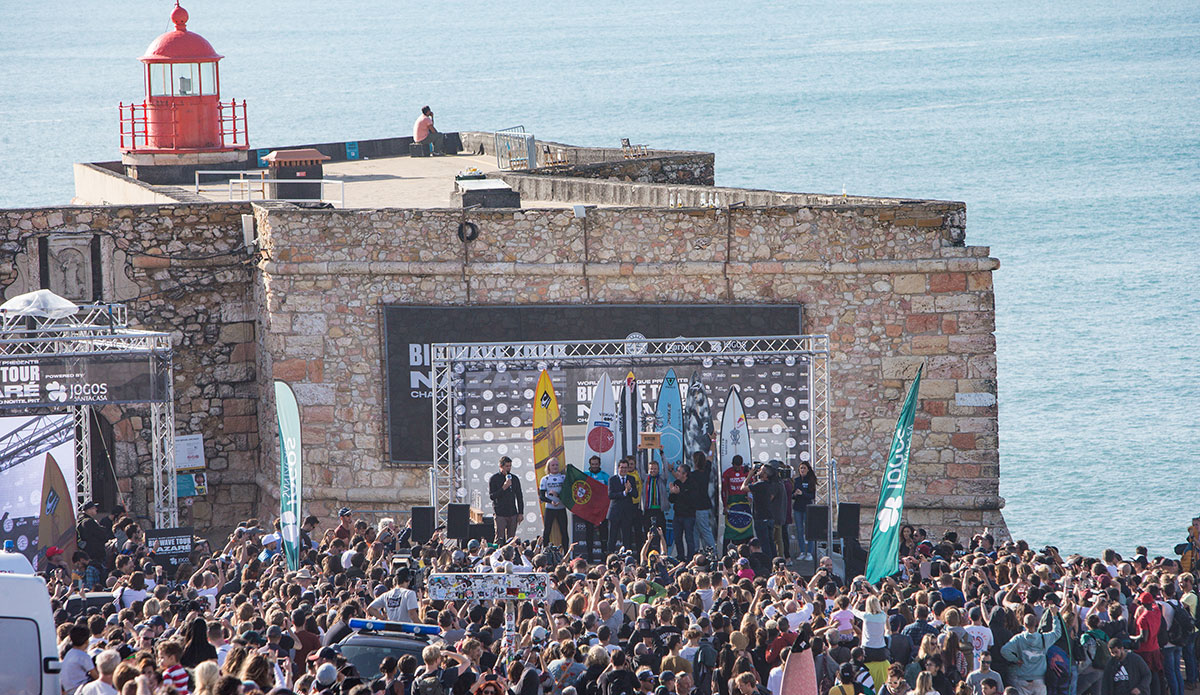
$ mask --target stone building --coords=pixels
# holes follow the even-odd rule
[[[181,521],[216,532],[252,515],[271,517],[277,494],[277,457],[271,383],[278,378],[292,383],[302,408],[306,510],[324,517],[343,505],[364,509],[390,509],[428,502],[427,464],[396,463],[389,451],[383,307],[395,305],[801,304],[804,333],[830,335],[832,443],[844,498],[873,510],[884,458],[903,394],[921,362],[925,364],[906,502],[906,520],[935,532],[1004,528],[998,491],[997,393],[992,272],[999,266],[986,247],[967,246],[964,203],[791,193],[715,187],[713,154],[654,150],[635,158],[618,148],[584,148],[537,140],[539,166],[500,170],[491,133],[454,133],[465,154],[439,158],[408,157],[407,139],[309,145],[328,156],[323,176],[343,182],[342,207],[321,210],[285,202],[227,201],[229,191],[254,189],[239,183],[151,185],[130,177],[119,163],[76,164],[76,205],[0,211],[0,242],[8,253],[0,268],[5,297],[44,286],[78,301],[126,302],[134,324],[174,336],[177,432],[204,434],[210,492],[181,507]],[[111,498],[118,492],[145,514],[150,448],[138,408],[109,406],[98,414],[115,466],[115,481],[97,469],[98,486]],[[471,166],[521,197],[521,207],[464,207],[453,198],[454,174]],[[470,221],[479,235],[466,241],[455,232]]]

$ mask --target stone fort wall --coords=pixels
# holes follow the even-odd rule
[[[272,431],[269,381],[277,377],[292,381],[302,409],[306,458],[306,499],[315,514],[326,514],[341,505],[389,509],[428,500],[426,467],[392,467],[386,461],[381,306],[388,304],[676,303],[801,302],[805,307],[805,332],[831,335],[832,452],[839,462],[842,496],[874,509],[882,467],[904,390],[922,362],[926,363],[905,518],[932,530],[1004,528],[1000,512],[992,271],[999,266],[985,247],[964,247],[965,207],[960,203],[889,201],[879,205],[849,204],[702,209],[598,208],[579,219],[565,210],[364,210],[302,211],[283,205],[254,206],[262,253],[257,287],[259,351],[260,431]],[[257,481],[266,500],[275,498],[274,441],[266,437]],[[479,239],[464,245],[454,232],[465,218],[479,225]]]
[[[1001,528],[992,273],[999,265],[986,248],[965,246],[965,207],[959,203],[814,196],[730,189],[504,174],[516,186],[531,186],[549,198],[580,195],[584,201],[641,203],[646,207],[591,208],[583,219],[566,210],[303,210],[284,204],[191,203],[0,210],[0,283],[7,297],[42,286],[41,238],[53,269],[63,246],[97,238],[101,249],[97,300],[127,302],[134,325],[174,335],[177,432],[205,434],[211,493],[181,508],[181,522],[217,532],[250,515],[271,516],[277,494],[272,379],[291,381],[302,407],[307,506],[321,516],[340,506],[393,509],[428,501],[426,467],[392,467],[386,460],[381,306],[386,304],[677,303],[803,303],[805,332],[830,334],[832,453],[839,460],[842,496],[872,509],[899,402],[919,363],[925,363],[905,519],[933,530]],[[150,443],[139,408],[110,406],[100,413],[110,427],[118,486],[137,514],[148,516]],[[259,247],[242,249],[241,215],[254,214]],[[464,218],[479,225],[480,238],[464,245],[455,233]]]
[[[241,215],[251,212],[249,204],[207,204],[193,205],[90,206],[0,210],[0,283],[6,298],[44,286],[79,303],[123,301],[128,307],[132,326],[172,334],[177,434],[204,434],[210,493],[181,505],[180,523],[202,529],[227,527],[256,513],[258,497],[254,476],[259,464],[257,409],[255,309],[252,299],[254,269],[242,244]],[[110,454],[120,495],[137,516],[151,518],[151,448],[147,407],[109,405],[96,412],[101,428],[111,431]],[[86,246],[94,238],[101,244],[100,267],[84,267],[78,273],[103,276],[96,295],[88,282],[83,288],[65,286],[54,270],[80,242]],[[44,263],[52,272],[45,284],[40,276],[41,252],[49,254]]]

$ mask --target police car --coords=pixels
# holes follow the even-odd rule
[[[384,657],[392,656],[398,660],[405,655],[412,654],[421,665],[421,652],[429,643],[430,636],[441,635],[439,626],[356,618],[350,620],[348,625],[354,632],[338,643],[337,648],[354,666],[363,679],[368,682],[380,676],[379,666]]]

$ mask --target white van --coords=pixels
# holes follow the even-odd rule
[[[61,694],[59,674],[61,669],[49,596],[44,580],[31,574],[0,572],[0,656],[0,686],[6,695],[57,695]]]

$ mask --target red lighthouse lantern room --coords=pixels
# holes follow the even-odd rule
[[[177,162],[156,157],[153,164],[217,163],[245,159],[244,151],[248,148],[245,100],[221,102],[218,63],[222,58],[207,40],[186,28],[189,13],[176,2],[170,18],[175,28],[157,37],[149,46],[141,58],[145,71],[145,101],[120,105],[121,147],[128,164],[150,165],[149,161],[130,161],[130,154],[165,154],[212,153],[205,157],[186,157]]]

